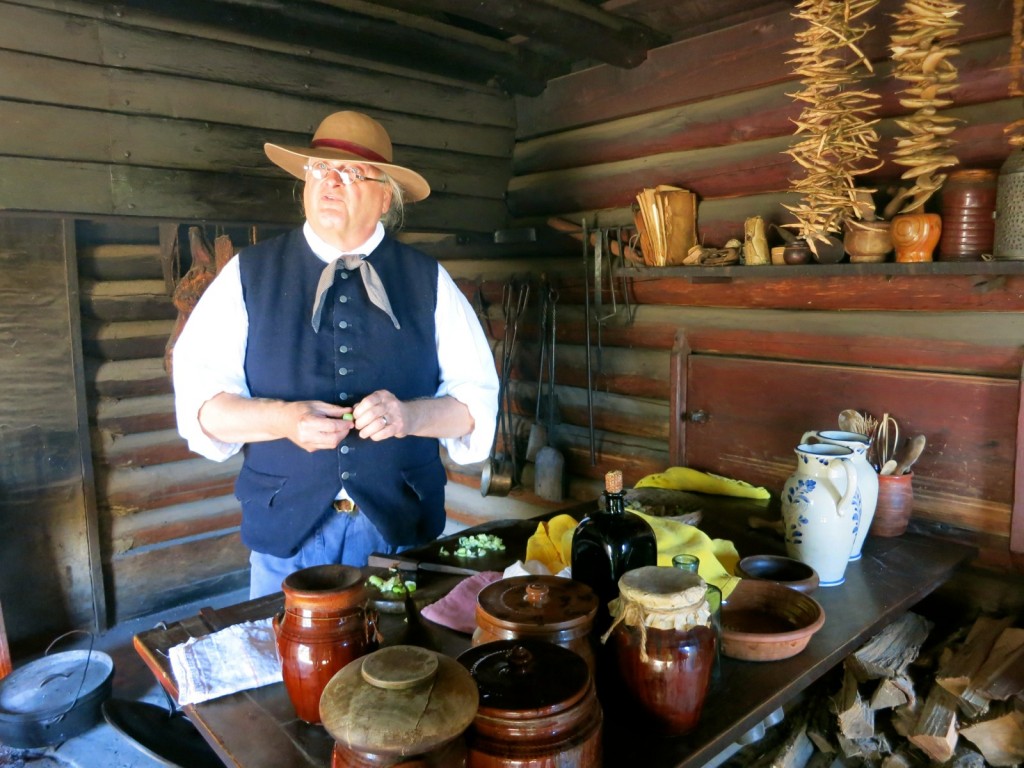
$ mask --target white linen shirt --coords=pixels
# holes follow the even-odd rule
[[[237,453],[244,444],[219,442],[203,430],[198,419],[200,407],[221,392],[250,397],[244,370],[248,330],[248,316],[243,297],[237,254],[223,267],[198,302],[176,343],[173,352],[173,379],[178,430],[192,451],[215,461],[224,461]],[[480,323],[471,306],[445,269],[439,263],[435,325],[435,339],[441,380],[435,397],[451,396],[467,406],[474,420],[474,429],[464,437],[440,439],[450,458],[457,463],[466,464],[483,460],[490,454],[496,424],[498,383],[493,355]],[[307,221],[302,232],[313,251],[325,264],[333,261],[342,253],[316,235]],[[370,254],[384,238],[384,227],[379,222],[375,231],[362,246],[346,253]]]

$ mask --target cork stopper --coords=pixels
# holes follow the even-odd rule
[[[623,486],[622,474],[620,470],[614,470],[606,473],[605,478],[605,492],[618,494],[622,492]]]

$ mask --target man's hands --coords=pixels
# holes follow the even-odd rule
[[[462,436],[473,429],[473,420],[466,406],[450,396],[401,401],[391,391],[379,390],[367,396],[353,408],[320,401],[285,401],[244,397],[222,392],[209,400],[200,408],[199,420],[202,427],[211,437],[226,443],[258,442],[286,438],[307,451],[333,450],[356,428],[361,438],[375,441],[412,435],[441,438]]]
[[[308,452],[336,448],[353,428],[352,409],[319,401],[300,401],[285,404],[290,414],[290,428],[284,436]]]

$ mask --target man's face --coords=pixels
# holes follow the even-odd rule
[[[366,177],[366,181],[355,181],[348,186],[343,184],[338,173],[331,172],[324,179],[316,179],[310,170],[305,173],[304,202],[306,217],[314,231],[327,242],[343,250],[356,247],[364,242],[372,233],[378,221],[390,206],[392,192],[388,184],[370,180],[382,178],[383,174],[375,167],[349,161],[328,161],[322,161],[334,169],[352,169]],[[321,161],[310,160],[310,165]]]

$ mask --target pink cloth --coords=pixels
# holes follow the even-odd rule
[[[420,612],[422,617],[441,625],[457,631],[472,634],[476,628],[476,610],[478,594],[489,584],[502,578],[502,572],[485,571],[476,574],[460,582],[443,598],[422,608]]]

